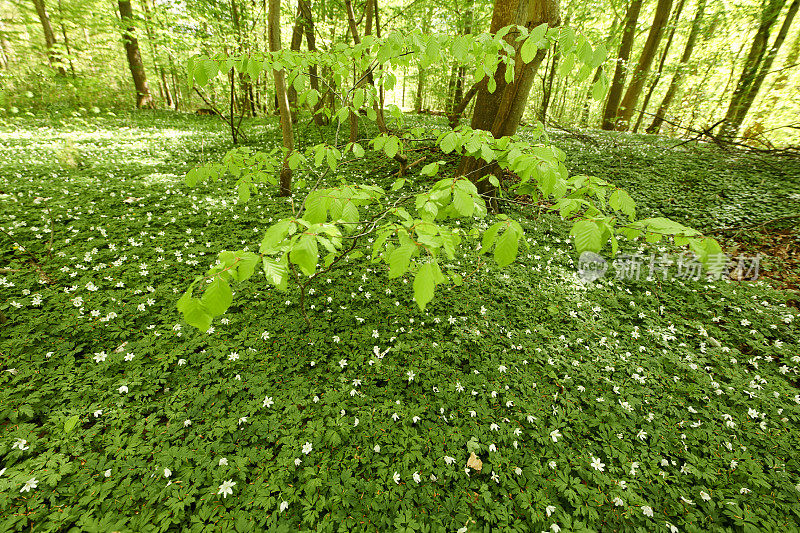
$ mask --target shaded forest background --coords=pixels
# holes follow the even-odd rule
[[[562,2],[562,22],[587,35],[595,46],[606,45],[608,60],[594,72],[571,70],[572,65],[559,65],[559,55],[549,52],[537,74],[523,119],[571,128],[586,127],[686,136],[708,135],[764,148],[797,145],[800,134],[800,62],[800,33],[794,23],[800,0],[758,0],[708,2],[704,0],[603,0],[591,2]],[[187,86],[187,61],[193,54],[238,54],[269,50],[268,6],[266,0],[133,1],[77,0],[3,0],[0,4],[0,106],[4,114],[37,113],[44,110],[70,112],[83,108],[98,113],[136,107],[166,108],[190,113],[210,104],[227,109],[231,95],[230,81],[221,76],[204,89],[208,103]],[[291,0],[282,3],[282,40],[285,47],[329,49],[339,43],[353,42],[347,19],[348,6],[353,10],[361,35],[414,31],[462,34],[488,31],[494,5],[484,0],[424,1],[420,0],[382,1]],[[451,113],[474,84],[473,73],[453,64],[419,71],[414,67],[403,69],[394,88],[385,92],[385,103],[420,112]],[[246,115],[275,114],[273,82],[264,72],[254,82],[242,74],[232,85],[237,110]],[[604,72],[611,82],[604,100],[592,99],[592,85]]]

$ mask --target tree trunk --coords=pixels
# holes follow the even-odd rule
[[[786,85],[791,73],[790,69],[796,65],[800,56],[800,33],[798,33],[784,60],[783,67],[777,77],[768,91],[769,97],[764,103],[754,118],[754,123],[762,123],[771,115],[779,101],[781,100],[782,92]]]
[[[558,64],[558,55],[555,45],[552,49],[553,53],[553,57],[549,67],[549,71],[546,76],[547,80],[543,80],[543,95],[538,117],[540,122],[545,123],[546,117],[552,94],[555,74]]]
[[[510,84],[505,82],[505,69],[501,62],[494,77],[497,87],[493,93],[488,91],[488,77],[478,83],[476,103],[471,123],[471,128],[490,131],[495,138],[513,135],[519,126],[536,72],[547,51],[539,49],[530,63],[523,63],[517,53],[514,80]],[[558,0],[495,0],[490,32],[495,33],[501,28],[511,24],[523,25],[530,29],[547,22],[551,27],[559,26],[561,20]],[[497,207],[494,189],[485,177],[489,174],[497,171],[496,165],[486,165],[472,157],[463,156],[456,174],[466,176],[477,185],[479,193],[489,200],[490,207],[496,211]],[[505,39],[518,51],[522,43],[515,40],[517,36],[515,32],[509,32]]]
[[[646,130],[647,134],[654,134],[658,133],[671,104],[683,81],[684,70],[690,58],[700,30],[706,4],[706,0],[698,0],[698,4],[696,14],[681,58],[665,95],[653,120]]]
[[[240,101],[241,113],[245,114],[254,115],[254,110],[250,96],[252,92],[249,86],[245,73],[239,71],[238,77],[241,95]],[[244,41],[241,28],[240,15],[237,0],[231,0],[231,9],[232,19],[237,41],[237,50],[240,54],[244,54]]]
[[[616,122],[616,128],[619,132],[628,130],[630,122],[657,51],[662,36],[671,11],[672,0],[658,0],[653,22],[636,68],[633,73],[631,80],[619,106]]]
[[[307,47],[310,52],[316,52],[316,44],[315,33],[312,10],[310,1],[304,0],[298,0],[298,6],[300,10],[302,19],[302,24],[305,34]],[[312,111],[314,116],[314,121],[317,126],[322,126],[328,124],[328,118],[320,111],[325,104],[321,95]],[[317,65],[313,62],[309,67],[310,87],[319,93],[319,79]]]
[[[58,0],[59,15],[60,21],[60,25],[67,55],[67,60],[69,64],[72,78],[75,79],[76,75],[74,66],[71,55],[71,52],[68,35],[66,30],[66,26],[64,20],[64,16],[62,2],[61,0]]]
[[[635,125],[633,129],[633,133],[638,132],[640,126],[652,95],[660,80],[666,60],[670,50],[671,46],[685,1],[686,0],[680,0],[673,15],[672,21],[669,26],[669,32],[667,40],[662,51],[661,57],[653,80],[643,102]]]
[[[6,37],[6,29],[1,20],[0,23],[0,65],[4,69],[9,69],[12,61],[13,61],[13,50],[10,43]]]
[[[303,31],[303,22],[302,9],[299,1],[290,44],[290,49],[294,51],[299,51],[302,43]],[[298,119],[297,98],[297,92],[293,85],[289,85],[287,92],[290,108],[292,115],[292,122],[296,123]]]
[[[635,31],[643,0],[632,0],[626,13],[622,38],[619,50],[614,73],[605,104],[601,126],[603,130],[611,130],[615,128],[619,105],[627,74],[627,64],[630,58],[630,54],[635,38]]]
[[[132,8],[130,0],[119,0],[118,4],[122,25],[126,28],[123,37],[129,67],[134,83],[136,94],[136,108],[153,108],[154,102],[148,84],[139,48],[138,41],[135,36],[135,28],[133,22],[133,17]]]
[[[417,77],[417,84],[414,108],[416,113],[421,113],[423,110],[425,85],[427,74],[427,69],[419,67]],[[430,11],[429,9],[422,18],[421,25],[422,34],[427,35],[429,31]]]
[[[57,68],[59,74],[64,75],[65,71],[63,65],[59,62],[54,49],[55,41],[54,33],[52,27],[45,5],[44,0],[33,0],[36,11],[43,28],[47,53],[48,61],[51,67]]]
[[[735,138],[747,113],[752,105],[765,78],[782,44],[785,39],[794,17],[800,7],[800,0],[795,0],[790,6],[783,23],[770,50],[766,50],[770,30],[776,21],[786,0],[772,0],[763,13],[761,24],[757,33],[736,90],[732,98],[720,132],[720,138],[725,139],[731,139]],[[757,46],[758,52],[753,52]],[[774,7],[774,11],[769,10]]]
[[[159,87],[159,91],[167,106],[172,107],[172,101],[163,68],[160,64],[151,28],[151,19],[149,6],[147,0],[143,0],[140,2],[144,15],[144,19],[146,34],[152,58],[154,70],[158,73],[160,82]]]
[[[593,98],[592,94],[594,85],[601,77],[604,71],[604,67],[602,64],[595,69],[595,73],[585,93],[583,108],[581,115],[580,124],[583,126],[587,126]],[[619,27],[619,18],[615,17],[611,25],[606,42],[611,43],[614,38]]]
[[[454,115],[455,110],[463,99],[464,81],[465,81],[466,69],[464,66],[459,66],[457,70],[455,85],[452,104],[449,107],[448,112],[450,115]],[[473,15],[473,2],[470,2],[464,18],[463,35],[469,35],[472,33]]]
[[[293,129],[286,88],[285,70],[273,70],[277,98],[280,115],[280,124],[282,133],[283,147],[285,151],[279,178],[279,193],[282,197],[291,195],[291,189],[292,171],[288,163],[288,159],[294,148]],[[269,48],[272,53],[281,50],[281,37],[280,16],[281,0],[269,0],[268,24],[269,28]]]

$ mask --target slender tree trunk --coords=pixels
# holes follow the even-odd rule
[[[300,10],[302,19],[302,24],[305,34],[307,47],[310,52],[314,53],[317,51],[316,46],[316,39],[311,5],[309,0],[298,0],[298,6]],[[328,124],[328,117],[320,111],[325,104],[321,95],[312,111],[314,115],[314,121],[317,126],[322,126]],[[318,71],[316,63],[312,63],[309,68],[310,87],[319,93],[319,80]]]
[[[291,195],[291,189],[292,171],[288,163],[288,159],[294,148],[293,129],[286,88],[285,70],[273,70],[277,98],[280,115],[280,124],[282,133],[284,156],[279,178],[279,193],[282,197]],[[268,17],[269,35],[269,48],[272,53],[281,50],[280,12],[281,4],[280,0],[269,0],[269,13]]]
[[[240,103],[242,107],[242,112],[252,116],[254,113],[254,108],[252,103],[250,83],[247,80],[245,73],[239,71],[238,76],[241,94]],[[239,54],[244,54],[244,39],[241,28],[240,13],[238,4],[238,0],[231,0],[231,14],[237,41],[237,50]]]
[[[754,119],[754,123],[762,123],[772,114],[781,98],[783,89],[785,88],[789,79],[791,72],[790,68],[796,65],[800,56],[800,33],[799,31],[784,60],[783,67],[768,92],[769,96],[759,110]]]
[[[554,46],[552,52],[553,57],[548,70],[546,83],[543,78],[543,95],[538,117],[540,122],[545,123],[546,117],[552,94],[555,74],[558,64],[558,54]]]
[[[587,126],[593,98],[592,94],[594,85],[601,77],[604,71],[604,67],[601,63],[597,68],[591,81],[587,88],[583,101],[583,108],[581,113],[580,124],[583,126]],[[615,37],[620,23],[619,18],[615,17],[611,25],[606,41],[610,44]]]
[[[61,29],[67,55],[67,60],[69,64],[72,78],[75,79],[76,75],[74,66],[71,55],[71,52],[68,35],[66,30],[66,26],[64,20],[64,16],[62,2],[61,0],[58,0],[58,4],[60,24]]]
[[[603,130],[611,130],[615,128],[619,105],[624,87],[627,74],[627,65],[635,38],[635,31],[642,5],[644,0],[632,0],[625,16],[622,38],[619,50],[614,73],[605,104],[601,126]]]
[[[370,1],[374,1],[374,10],[375,30],[375,34],[378,39],[382,38],[381,37],[381,30],[379,12],[379,7],[378,0],[367,0]],[[385,106],[385,93],[383,84],[381,84],[379,88],[379,107],[382,111]],[[381,74],[381,79],[383,72],[383,65],[379,65],[379,71]]]
[[[690,58],[700,30],[706,4],[706,0],[698,0],[697,10],[692,25],[684,50],[666,93],[653,120],[646,130],[647,134],[657,134],[669,109],[674,98],[681,86],[685,72],[684,71]]]
[[[488,92],[488,77],[485,83],[479,83],[476,102],[471,124],[472,128],[490,131],[495,138],[513,135],[519,126],[536,72],[546,54],[546,50],[539,50],[529,64],[517,59],[512,83],[505,82],[505,70],[501,64],[494,77],[497,86],[495,92]],[[511,24],[523,25],[530,29],[547,22],[553,28],[561,23],[559,0],[495,0],[490,32],[495,33],[501,28]],[[477,185],[479,193],[488,199],[491,208],[496,211],[498,207],[495,198],[494,188],[485,177],[498,171],[497,165],[486,165],[482,161],[468,156],[463,156],[456,174],[466,176]],[[516,33],[510,32],[505,38],[518,51],[522,44],[516,41]]]
[[[351,0],[345,0],[345,6],[347,11],[350,30],[355,44],[360,44],[361,42],[359,35],[352,8]],[[376,124],[380,132],[385,134],[389,134],[383,115],[383,109],[379,106],[379,102],[375,101],[372,106],[376,113]],[[407,156],[399,151],[392,158],[400,164],[399,174],[404,175],[407,165]],[[374,85],[372,74],[368,71],[362,76],[369,84]],[[357,125],[357,116],[355,121],[353,118],[353,114],[351,111],[351,140],[353,136],[353,124]]]
[[[153,64],[153,68],[155,72],[159,73],[159,91],[167,106],[171,108],[171,99],[163,69],[160,65],[151,27],[151,19],[149,6],[147,0],[143,0],[140,2],[144,16],[144,21],[146,34]]]
[[[452,104],[449,107],[448,112],[451,116],[454,115],[456,109],[463,98],[464,80],[466,73],[466,68],[463,66],[459,66],[457,70]],[[473,2],[470,3],[464,17],[463,34],[468,35],[472,34],[473,14]]]
[[[0,22],[0,56],[2,56],[2,68],[9,70],[11,65],[14,60],[14,53],[11,44],[7,38],[6,29],[1,19]]]
[[[299,51],[301,47],[303,34],[303,22],[302,9],[299,1],[290,44],[290,49],[294,51]],[[287,90],[288,97],[291,113],[292,111],[292,122],[296,123],[298,119],[297,98],[297,92],[293,85],[290,85]]]
[[[43,28],[47,53],[48,61],[50,65],[58,70],[59,74],[63,75],[66,73],[63,65],[59,62],[54,48],[55,42],[54,34],[48,13],[47,12],[44,0],[33,0],[36,11]]]
[[[753,103],[767,74],[771,68],[775,58],[787,35],[796,14],[800,6],[800,0],[794,0],[789,8],[779,31],[771,47],[766,51],[766,41],[769,35],[769,28],[764,36],[765,40],[761,54],[763,58],[749,76],[747,85],[740,90],[745,73],[743,73],[736,91],[732,99],[721,130],[720,135],[723,139],[732,139],[736,137],[746,115]],[[758,33],[761,34],[761,27]]]
[[[630,122],[654,59],[667,22],[671,11],[672,0],[658,0],[653,22],[636,68],[633,73],[628,87],[619,106],[616,122],[616,128],[619,132],[628,130]]]
[[[419,67],[417,77],[417,84],[414,108],[416,113],[420,113],[423,111],[424,101],[424,93],[427,74],[427,69]],[[424,35],[428,34],[430,25],[429,26],[431,12],[430,8],[425,14],[421,23],[422,34]]]
[[[118,4],[122,25],[126,28],[123,37],[129,68],[133,79],[136,93],[136,108],[152,108],[154,103],[147,80],[139,48],[138,40],[135,36],[135,27],[133,23],[133,17],[132,8],[130,0],[119,0]]]
[[[669,53],[679,20],[681,14],[686,0],[680,0],[675,9],[672,20],[669,26],[669,32],[666,43],[663,48],[660,60],[653,80],[646,94],[639,113],[637,120],[633,129],[633,133],[638,132],[640,126],[652,95],[660,80],[667,57]]]

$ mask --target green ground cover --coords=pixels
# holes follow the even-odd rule
[[[472,250],[454,263],[466,279],[462,287],[440,288],[424,314],[413,304],[409,279],[388,280],[384,268],[354,256],[315,285],[307,303],[311,327],[302,319],[297,292],[279,293],[258,276],[238,287],[232,309],[205,334],[183,325],[174,304],[195,276],[205,271],[222,249],[256,248],[267,225],[289,213],[288,201],[264,186],[246,206],[237,206],[229,182],[186,187],[182,176],[198,162],[220,159],[227,149],[227,137],[213,117],[135,116],[12,118],[0,124],[0,225],[9,235],[0,235],[0,309],[8,319],[0,328],[0,529],[43,531],[597,531],[793,531],[800,520],[800,415],[798,317],[791,292],[778,292],[765,282],[603,279],[589,285],[581,281],[565,223],[536,206],[509,204],[505,209],[525,226],[527,245],[513,265],[500,271]],[[592,134],[595,143],[561,137],[573,170],[596,174],[629,189],[644,213],[664,214],[703,230],[757,222],[798,212],[797,163],[691,148],[668,152],[666,141]],[[394,181],[392,161],[370,155],[345,169],[346,177],[387,187]],[[263,147],[278,144],[276,125],[269,121],[247,125],[251,140]],[[669,246],[629,244],[628,251],[668,253]],[[316,144],[318,132],[301,128],[296,137]],[[38,270],[15,241],[37,257]]]

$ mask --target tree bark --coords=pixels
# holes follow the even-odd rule
[[[530,63],[525,63],[516,56],[514,79],[510,84],[505,82],[505,71],[502,62],[494,76],[497,87],[493,93],[488,91],[488,77],[485,83],[479,82],[476,104],[471,123],[471,128],[490,131],[495,138],[513,135],[519,126],[536,72],[546,54],[546,50],[538,50]],[[553,28],[561,23],[559,0],[495,0],[490,32],[495,33],[501,28],[511,24],[523,25],[531,29],[545,22]],[[476,185],[480,194],[487,198],[491,209],[498,210],[495,191],[485,176],[498,171],[497,165],[487,165],[472,157],[463,156],[456,174],[466,176]],[[516,32],[510,32],[505,38],[518,52],[522,42],[516,42]]]
[[[161,66],[151,28],[151,20],[150,11],[147,0],[143,0],[140,2],[144,15],[144,19],[146,34],[152,58],[154,71],[158,72],[160,81],[159,89],[162,97],[168,107],[172,107],[172,100],[163,67]]]
[[[636,68],[633,73],[631,80],[619,106],[616,123],[616,128],[619,132],[628,130],[630,122],[654,59],[667,22],[671,11],[672,0],[658,0],[653,22]]]
[[[71,51],[70,47],[69,40],[64,19],[64,14],[63,10],[62,1],[58,0],[58,5],[60,22],[60,26],[62,33],[64,41],[67,58],[70,68],[72,78],[75,79],[76,75],[74,66],[71,55]]]
[[[553,48],[553,55],[546,78],[547,78],[546,83],[543,78],[543,95],[538,117],[540,122],[545,123],[547,113],[551,98],[555,74],[558,64],[558,55],[555,45]]]
[[[773,44],[767,52],[766,47],[771,27],[775,22],[786,0],[773,0],[764,13],[761,25],[755,39],[743,72],[726,114],[720,133],[721,139],[732,139],[736,137],[747,113],[752,105],[767,74],[771,68],[773,62],[788,33],[790,27],[800,5],[800,0],[794,0],[790,6]],[[748,64],[754,55],[753,50],[757,45],[760,49],[759,60],[748,68]],[[768,10],[774,5],[775,9],[774,14]]]
[[[307,47],[310,52],[314,53],[317,51],[312,10],[310,1],[304,0],[298,0],[298,6],[300,10],[302,19],[302,26],[305,33]],[[321,94],[317,103],[312,110],[314,121],[317,126],[322,126],[328,124],[328,117],[321,112],[324,102]],[[309,68],[310,87],[319,93],[319,79],[317,65],[313,61]]]
[[[122,25],[126,28],[123,37],[129,68],[133,79],[136,93],[136,108],[152,108],[154,103],[147,80],[139,48],[138,40],[135,36],[135,28],[133,22],[133,17],[132,8],[130,0],[119,0],[118,4]]]
[[[466,69],[464,66],[459,66],[457,70],[452,104],[449,107],[448,112],[450,116],[454,115],[456,110],[463,98],[464,82],[465,81]],[[469,6],[464,18],[463,33],[465,35],[469,35],[472,33],[473,15],[473,2],[470,2]],[[458,119],[456,119],[456,124],[458,123]],[[461,112],[463,114],[463,107]]]
[[[417,84],[414,108],[416,113],[420,113],[423,111],[424,95],[425,85],[427,74],[426,69],[420,68],[417,75]],[[426,35],[429,31],[430,13],[430,8],[423,17],[421,24],[422,35]]]
[[[56,68],[61,75],[66,74],[64,67],[58,60],[58,58],[54,49],[55,41],[54,33],[52,27],[49,16],[47,12],[44,0],[33,0],[35,8],[43,29],[48,60],[50,66]]]
[[[301,47],[303,34],[303,22],[302,9],[299,1],[290,44],[290,49],[294,51],[299,51]],[[292,115],[292,122],[296,123],[298,119],[297,96],[297,92],[293,85],[290,85],[287,90],[288,97],[290,108]]]
[[[8,70],[13,60],[13,49],[6,37],[6,29],[1,20],[0,23],[0,66],[4,69]]]
[[[681,86],[685,72],[686,65],[690,58],[700,30],[706,4],[706,0],[698,0],[697,10],[692,25],[684,50],[666,93],[653,120],[646,130],[647,134],[657,134],[661,126],[674,98]]]
[[[638,132],[640,126],[652,95],[656,88],[662,76],[664,66],[672,44],[676,30],[685,2],[685,0],[680,0],[674,12],[672,20],[669,26],[669,32],[666,43],[665,43],[654,78],[646,94],[639,113],[637,120],[633,129],[633,133]]]
[[[602,64],[595,69],[595,73],[585,93],[583,108],[581,115],[580,124],[583,126],[587,126],[593,98],[592,94],[594,85],[601,77],[604,71],[604,67]],[[610,44],[615,37],[617,31],[619,28],[620,20],[616,15],[611,25],[606,42]]]
[[[250,84],[247,80],[245,73],[239,71],[238,76],[241,94],[242,95],[240,99],[242,108],[242,113],[246,113],[250,115],[254,115],[255,111],[251,97],[252,91]],[[237,0],[231,0],[231,13],[237,41],[237,49],[240,54],[244,53],[244,39],[242,34],[239,9],[237,4]]]
[[[778,103],[781,99],[782,93],[790,76],[791,72],[790,68],[796,65],[800,56],[800,33],[798,33],[784,60],[783,67],[775,80],[769,90],[769,97],[764,103],[754,118],[754,123],[763,123],[773,112]]]
[[[284,70],[273,70],[277,98],[280,115],[280,122],[283,144],[285,152],[279,177],[279,193],[282,197],[291,195],[291,189],[292,171],[288,163],[288,159],[294,148],[292,119],[287,95]],[[280,16],[281,0],[269,0],[269,13],[268,17],[269,35],[269,48],[271,52],[277,52],[281,49]]]
[[[601,126],[603,130],[614,130],[620,101],[624,87],[627,74],[627,65],[635,38],[635,31],[643,0],[632,0],[625,16],[623,32],[614,73],[605,104]]]

